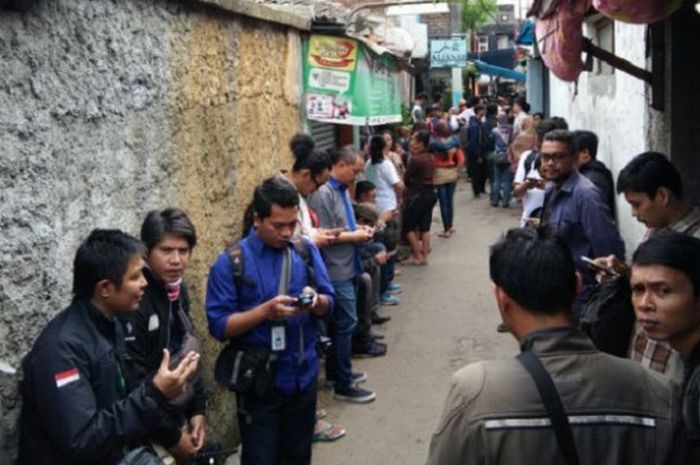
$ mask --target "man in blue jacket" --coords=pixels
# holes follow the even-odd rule
[[[278,176],[266,180],[255,189],[253,203],[254,228],[238,244],[242,275],[237,277],[229,251],[220,254],[210,269],[206,299],[206,308],[210,333],[219,340],[233,339],[244,346],[266,348],[277,353],[276,371],[273,392],[237,394],[238,419],[242,442],[242,465],[310,464],[317,395],[316,379],[319,364],[316,352],[317,318],[323,317],[332,307],[334,294],[325,265],[317,248],[309,240],[302,243],[309,255],[307,260],[291,242],[297,224],[298,194],[293,185]],[[288,253],[291,261],[288,285],[281,286],[284,258]],[[297,300],[302,294],[309,297],[304,305]]]

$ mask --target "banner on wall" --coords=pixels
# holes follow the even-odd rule
[[[314,34],[305,45],[304,79],[306,115],[308,119],[325,122],[360,126],[369,125],[378,125],[402,121],[398,77],[398,69],[394,57],[386,54],[378,56],[361,43],[351,38]]]

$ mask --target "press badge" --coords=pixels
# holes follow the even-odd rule
[[[271,350],[274,352],[280,352],[286,350],[286,326],[272,326],[271,331]]]

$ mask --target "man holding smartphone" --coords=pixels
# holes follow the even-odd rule
[[[343,228],[348,230],[339,234],[334,244],[323,249],[323,254],[336,296],[335,306],[330,319],[329,330],[333,345],[326,364],[326,376],[335,382],[334,397],[339,400],[360,403],[372,402],[377,397],[374,392],[359,387],[358,383],[366,379],[365,373],[353,373],[351,356],[353,332],[357,324],[357,280],[362,272],[362,263],[358,245],[370,241],[374,233],[373,229],[357,225],[348,189],[354,184],[356,178],[362,171],[362,165],[357,161],[360,156],[349,145],[337,151],[332,162],[331,178],[309,200],[309,204],[318,215],[320,226],[327,229]]]

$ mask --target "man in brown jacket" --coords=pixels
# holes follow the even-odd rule
[[[599,352],[586,336],[571,326],[571,308],[580,285],[568,247],[551,232],[543,229],[513,229],[491,249],[490,271],[501,316],[524,351],[531,351],[537,355],[554,382],[570,424],[580,463],[601,465],[622,464],[667,464],[673,452],[674,404],[671,384],[657,373],[650,372],[633,362]],[[541,397],[533,380],[524,367],[515,359],[473,363],[455,373],[440,421],[431,441],[428,460],[429,465],[514,464],[552,464],[565,463]]]

